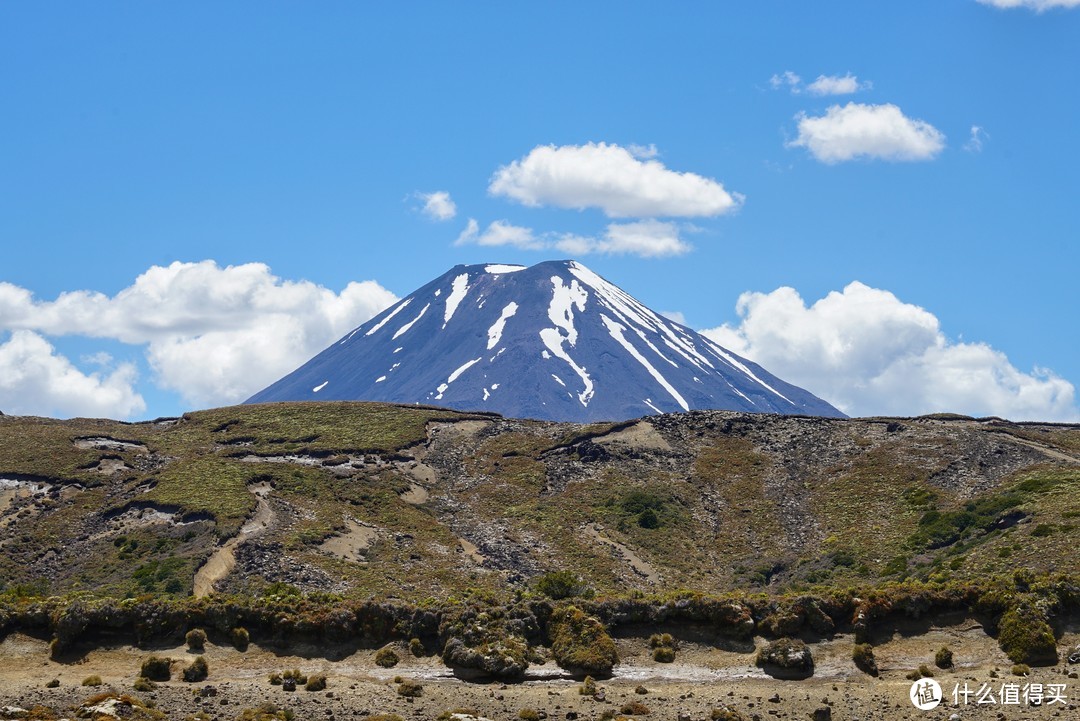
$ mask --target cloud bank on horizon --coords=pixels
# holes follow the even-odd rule
[[[398,299],[375,281],[352,283],[338,293],[306,281],[281,280],[259,262],[222,268],[212,261],[153,266],[114,296],[82,290],[64,293],[52,301],[37,301],[27,289],[0,282],[0,317],[9,336],[0,343],[0,409],[12,414],[133,418],[147,409],[137,387],[137,370],[131,362],[113,364],[107,355],[96,360],[101,370],[83,373],[47,339],[48,335],[106,338],[142,348],[155,385],[178,393],[196,408],[238,403],[290,371]],[[736,307],[742,322],[701,331],[718,343],[832,403],[850,415],[915,415],[944,411],[1001,416],[1016,420],[1073,421],[1080,419],[1073,385],[1047,370],[1019,371],[1004,354],[984,344],[948,341],[932,313],[899,300],[892,293],[855,282],[808,306],[793,288],[743,293]]]

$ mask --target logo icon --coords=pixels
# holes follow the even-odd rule
[[[927,711],[935,708],[942,702],[942,691],[940,685],[933,678],[923,678],[913,683],[910,689],[909,696],[913,705],[920,710]]]

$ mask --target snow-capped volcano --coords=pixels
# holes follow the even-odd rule
[[[292,373],[250,398],[247,403],[295,400],[363,400],[439,405],[457,409],[495,411],[504,416],[578,422],[627,419],[655,413],[718,409],[841,417],[840,411],[806,391],[785,382],[686,327],[661,316],[576,261],[547,261],[530,267],[496,264],[457,266],[364,323]]]

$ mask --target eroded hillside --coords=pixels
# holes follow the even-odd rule
[[[904,578],[966,578],[1020,567],[1078,573],[1080,561],[1074,551],[1080,506],[1080,427],[947,417],[847,420],[715,412],[666,415],[617,424],[579,425],[524,421],[426,408],[363,403],[293,403],[222,408],[151,423],[0,417],[0,577],[43,594],[90,589],[111,595],[258,590],[275,582],[366,597],[449,597],[469,587],[508,593],[546,571],[569,569],[600,593],[688,588],[708,592],[757,587],[780,591],[820,585],[848,585]]]

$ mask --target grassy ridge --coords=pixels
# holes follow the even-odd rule
[[[645,423],[576,425],[516,421],[431,408],[362,403],[285,403],[215,409],[151,423],[0,417],[0,477],[45,482],[47,492],[0,508],[0,583],[58,594],[81,588],[116,597],[191,593],[194,573],[225,539],[235,536],[257,507],[253,483],[269,483],[270,527],[244,546],[251,551],[221,588],[253,594],[281,582],[358,598],[444,599],[478,591],[507,601],[546,571],[568,570],[599,594],[651,593],[664,586],[720,595],[737,589],[800,593],[902,582],[973,582],[1016,571],[1080,573],[1080,559],[1073,551],[1080,519],[1079,427],[963,418],[830,420],[712,412],[656,417]],[[358,563],[326,552],[321,542],[358,525],[371,531]],[[424,500],[402,495],[419,482],[427,496]]]

